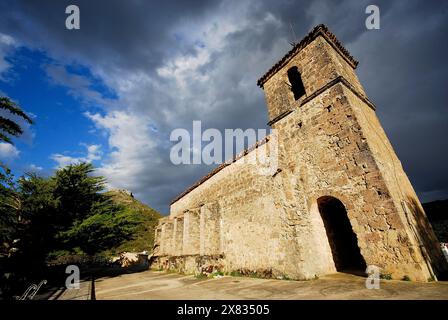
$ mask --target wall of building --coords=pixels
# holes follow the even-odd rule
[[[354,70],[329,43],[323,36],[319,36],[304,48],[296,55],[289,60],[283,68],[273,75],[264,83],[263,88],[265,93],[269,116],[269,120],[272,120],[286,111],[295,109],[308,97],[327,84],[341,75],[348,81],[362,94],[364,94],[364,90],[357,77]],[[292,66],[297,66],[300,72],[305,89],[306,95],[296,101],[293,94],[287,85],[289,82],[287,72]]]
[[[310,256],[303,253],[306,262],[300,268],[315,270],[323,269],[328,272],[334,269],[327,243],[316,241],[307,242],[311,239],[326,238],[316,206],[317,199],[323,196],[332,196],[342,201],[346,208],[353,230],[357,236],[358,245],[367,264],[379,266],[386,273],[397,279],[407,276],[414,280],[427,281],[432,275],[413,235],[411,226],[406,223],[401,206],[396,182],[389,182],[396,174],[407,179],[400,165],[394,166],[387,157],[394,152],[391,146],[386,143],[383,149],[379,148],[381,136],[374,136],[381,127],[371,119],[373,125],[368,125],[361,120],[358,108],[362,108],[373,117],[374,111],[341,83],[332,87],[316,98],[281,120],[274,125],[283,141],[280,153],[284,158],[281,162],[285,165],[281,173],[283,180],[290,180],[290,187],[285,183],[285,188],[295,189],[294,198],[289,205],[293,206],[300,217],[296,232],[302,236],[298,241],[305,242],[299,247],[306,248],[308,243]],[[401,183],[410,195],[413,191],[411,184]],[[422,231],[430,233],[431,229],[425,227]],[[435,239],[432,244],[437,245]]]
[[[300,255],[300,250],[296,250],[292,255],[288,256],[286,248],[291,246],[291,239],[285,217],[289,209],[282,206],[281,196],[283,192],[282,181],[271,175],[264,175],[254,163],[257,152],[268,152],[269,142],[219,172],[176,202],[172,204],[170,217],[162,221],[158,232],[163,240],[163,230],[172,230],[168,225],[175,225],[177,220],[183,220],[183,255],[195,255],[208,256],[225,255],[224,271],[249,270],[260,273],[276,275],[281,275],[285,273],[287,262],[297,260]],[[157,252],[157,256],[175,256],[180,254],[171,248],[163,245]]]
[[[433,276],[433,269],[443,270],[446,266],[434,235],[416,195],[375,114],[374,107],[366,97],[353,68],[323,36],[318,36],[263,84],[272,127],[277,130],[277,140],[271,140],[215,174],[172,204],[170,216],[162,220],[157,230],[155,265],[187,272],[198,272],[202,270],[249,271],[272,277],[286,276],[295,279],[309,279],[336,271],[329,240],[317,204],[321,197],[335,197],[343,203],[361,253],[367,265],[375,265],[397,280],[405,276],[417,281],[426,281]],[[267,176],[254,161],[257,152],[268,152],[274,143],[278,143],[278,170]],[[287,69],[296,65],[301,72],[306,95],[296,101],[288,85]]]
[[[393,203],[393,216],[389,210],[376,207],[373,212],[377,214],[386,214],[386,220],[393,228],[387,233],[382,235],[392,248],[399,242],[408,239],[406,243],[408,251],[402,252],[402,255],[409,256],[417,269],[421,268],[423,273],[430,277],[434,274],[446,272],[447,267],[436,236],[412,185],[404,171],[401,163],[395,152],[374,111],[366,107],[364,103],[349,90],[345,89],[345,94],[357,120],[362,128],[363,135],[379,169],[379,174],[370,173],[369,180],[371,185],[381,191],[383,185],[385,196],[389,196]],[[397,269],[403,267],[398,265]]]

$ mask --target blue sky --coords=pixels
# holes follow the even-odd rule
[[[45,70],[50,66],[58,66],[56,62],[47,56],[45,52],[29,49],[25,47],[19,47],[10,52],[6,59],[12,66],[3,76],[3,81],[0,81],[0,90],[23,107],[33,117],[35,124],[27,130],[24,138],[15,140],[15,146],[20,152],[20,156],[14,157],[8,161],[13,170],[19,174],[25,171],[40,171],[44,174],[48,174],[60,164],[54,159],[57,154],[75,158],[85,157],[87,146],[96,145],[101,149],[108,143],[103,135],[95,133],[92,123],[82,112],[86,110],[94,110],[98,107],[93,104],[85,104],[71,92],[69,88],[55,82]],[[105,97],[116,98],[113,91],[103,85],[100,79],[94,79],[87,68],[77,65],[73,65],[66,68],[70,74],[92,80],[93,89]],[[97,159],[92,162],[97,165]]]
[[[291,22],[298,38],[305,36],[316,24],[325,23],[359,62],[357,73],[369,97],[377,106],[377,114],[421,200],[426,201],[448,198],[448,149],[444,137],[448,136],[447,90],[446,85],[448,42],[443,40],[448,32],[448,3],[441,1],[377,1],[381,14],[381,30],[370,31],[365,28],[365,9],[370,0],[349,1],[231,0],[140,1],[100,0],[54,1],[2,0],[0,6],[0,91],[20,104],[35,120],[35,125],[25,127],[25,134],[15,141],[15,147],[0,145],[0,160],[8,162],[17,175],[32,170],[48,175],[58,166],[81,160],[92,162],[113,188],[129,189],[138,199],[167,214],[171,200],[214,167],[205,165],[173,165],[170,161],[170,133],[177,128],[191,129],[193,120],[202,120],[202,129],[266,129],[267,115],[263,91],[256,86],[256,81],[289,50],[292,39]],[[81,30],[65,29],[65,8],[70,4],[77,4],[81,12]]]

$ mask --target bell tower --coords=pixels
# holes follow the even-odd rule
[[[318,94],[326,87],[339,80],[345,79],[355,88],[357,92],[365,96],[364,90],[355,73],[358,63],[327,28],[323,25],[319,25],[312,30],[303,40],[296,45],[276,64],[256,82],[264,90],[268,107],[269,121],[273,123],[290,111],[296,106],[305,103]]]
[[[382,273],[390,275],[395,279],[409,278],[418,281],[436,279],[448,269],[437,239],[414,190],[375,113],[375,106],[368,98],[355,72],[358,63],[324,25],[318,25],[257,81],[265,93],[270,126],[278,130],[281,173],[283,181],[293,185],[294,197],[289,206],[296,208],[298,217],[307,217],[312,227],[314,237],[327,239],[324,244],[309,243],[309,250],[321,256],[316,258],[309,258],[315,269],[327,272],[335,269],[335,261],[340,260],[332,239],[339,230],[329,230],[319,219],[319,199],[327,199],[325,203],[341,203],[339,212],[345,212],[354,235],[353,240],[366,264],[379,267]],[[331,217],[331,208],[324,213]]]

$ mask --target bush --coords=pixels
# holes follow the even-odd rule
[[[240,273],[242,272],[236,271],[231,271],[230,274],[230,276],[235,277],[239,277],[244,276]]]
[[[391,274],[381,274],[380,277],[380,279],[388,280],[392,280],[392,278]]]
[[[410,277],[408,275],[404,275],[406,276],[403,276],[402,280],[405,281],[411,281]]]

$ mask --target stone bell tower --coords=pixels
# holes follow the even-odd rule
[[[368,98],[355,73],[358,63],[324,25],[318,25],[259,80],[258,84],[265,92],[269,117],[269,126],[278,130],[281,177],[286,191],[291,190],[292,196],[286,197],[285,207],[294,208],[300,222],[294,225],[294,234],[310,233],[309,240],[297,238],[294,242],[299,244],[303,270],[316,270],[321,273],[353,268],[364,268],[369,265],[379,266],[382,273],[397,279],[408,278],[418,281],[427,281],[438,277],[448,269],[438,242],[415,192],[376,115],[375,106]]]

